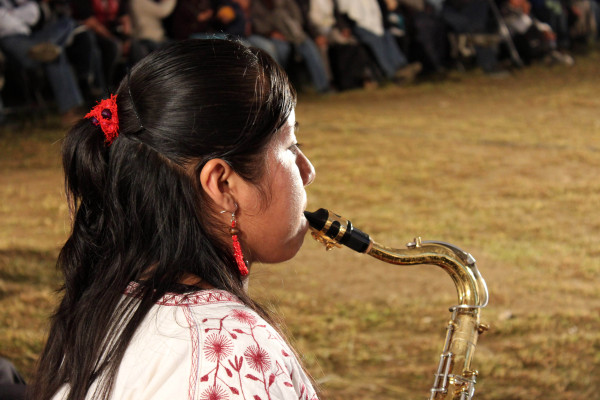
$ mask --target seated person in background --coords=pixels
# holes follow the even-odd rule
[[[286,41],[266,37],[255,33],[253,28],[251,0],[218,0],[218,8],[219,24],[223,31],[227,34],[241,39],[243,43],[259,48],[267,52],[280,65],[284,67],[287,65],[291,52],[291,46]]]
[[[571,41],[569,32],[567,12],[562,0],[531,0],[531,16],[536,19],[549,25],[557,37],[557,49],[561,51],[569,49],[571,45]]]
[[[97,100],[108,93],[106,82],[102,66],[102,54],[97,42],[95,34],[84,25],[78,24],[71,34],[66,49],[68,59],[74,70],[81,91],[85,101],[91,104],[95,104]],[[43,0],[39,3],[43,12],[46,23],[64,18],[72,18],[72,10],[68,0]]]
[[[445,73],[444,62],[448,51],[445,27],[438,10],[426,0],[385,0],[392,17],[399,16],[403,23],[404,33],[409,39],[410,54],[423,65],[424,72],[432,76],[443,77]]]
[[[598,28],[596,22],[596,5],[595,0],[571,0],[568,2],[569,18],[569,35],[575,43],[579,43],[586,44],[592,42],[596,38]]]
[[[131,0],[131,15],[133,27],[133,35],[136,39],[132,48],[132,58],[136,61],[140,59],[167,41],[167,39],[163,25],[163,20],[169,16],[173,11],[176,4],[176,0]]]
[[[556,35],[549,25],[531,17],[530,11],[531,5],[528,0],[506,0],[501,5],[500,9],[502,15],[521,58],[525,64],[529,64],[535,59],[539,59],[543,58],[549,63],[562,63],[566,65],[573,65],[574,61],[572,57],[566,53],[557,51]]]
[[[42,65],[46,74],[64,124],[68,124],[78,115],[75,109],[83,103],[82,96],[63,49],[75,25],[74,21],[64,18],[52,23],[46,24],[34,31],[32,27],[37,24],[40,19],[41,13],[38,5],[35,1],[27,0],[0,0],[0,46],[7,57],[10,57],[25,69],[32,69]]]
[[[366,51],[354,36],[349,26],[341,16],[334,0],[297,0],[304,14],[305,21],[307,21],[306,29],[318,47],[331,75],[329,79],[334,82],[336,89],[343,90],[361,87],[377,86],[377,71]]]
[[[118,64],[123,61],[132,63],[129,58],[132,45],[132,24],[126,0],[72,0],[73,16],[95,34],[97,42],[102,54],[103,69],[106,83],[110,89],[115,84],[121,76],[116,76],[117,68]]]
[[[326,67],[316,45],[303,28],[304,22],[301,10],[295,0],[253,0],[251,4],[253,17],[253,26],[256,33],[283,43],[290,43],[297,54],[302,57],[310,75],[315,89],[320,93],[330,91],[330,84]]]
[[[385,28],[381,5],[375,0],[338,0],[339,10],[349,22],[351,24],[353,32],[360,42],[364,44],[368,48],[382,70],[386,78],[393,81],[410,81],[420,72],[421,66],[419,63],[409,64],[390,31]]]
[[[457,34],[463,34],[471,36],[477,36],[482,38],[491,37],[490,33],[498,31],[497,21],[492,20],[490,7],[487,1],[475,0],[446,0],[443,5],[442,13],[442,17],[449,30]],[[484,72],[491,74],[506,73],[505,71],[501,71],[498,64],[498,46],[499,40],[490,40],[484,44],[485,40],[474,44],[475,52],[475,56],[478,64]]]
[[[178,1],[172,16],[172,21],[171,33],[173,38],[177,40],[182,40],[190,38],[198,38],[207,37],[216,32],[215,23],[215,18],[216,0],[185,0],[183,1]]]

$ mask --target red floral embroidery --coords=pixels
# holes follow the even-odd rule
[[[249,325],[255,325],[256,323],[256,319],[253,315],[248,312],[241,310],[236,309],[231,312],[231,317],[241,322],[245,323]]]
[[[203,400],[228,400],[228,396],[226,391],[221,386],[217,385],[213,385],[206,389],[201,395],[200,399]]]
[[[231,355],[232,354],[233,346],[230,340],[226,337],[222,335],[216,334],[211,334],[206,340],[204,346],[204,353],[208,360],[213,361],[219,361]]]
[[[307,380],[289,348],[282,338],[252,310],[241,308],[238,298],[232,298],[229,306],[225,304],[227,292],[213,290],[208,297],[196,297],[196,294],[178,295],[168,294],[158,304],[182,307],[190,326],[190,336],[193,342],[189,392],[187,400],[266,400],[278,398],[275,393],[285,395],[285,399],[317,400]],[[206,311],[200,309],[200,305],[207,306]]]
[[[253,346],[248,347],[244,354],[248,363],[252,369],[264,373],[270,369],[271,364],[269,355],[267,351],[261,347],[252,345]]]

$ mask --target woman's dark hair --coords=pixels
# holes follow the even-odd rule
[[[41,357],[31,395],[34,399],[49,399],[65,384],[70,385],[68,400],[83,399],[94,383],[94,398],[107,398],[125,351],[135,331],[154,303],[166,293],[176,291],[183,278],[191,274],[216,288],[231,292],[269,321],[273,322],[268,312],[252,301],[246,293],[229,243],[219,238],[215,219],[198,181],[200,169],[209,159],[222,158],[244,179],[256,183],[263,172],[263,153],[274,134],[285,122],[295,106],[296,96],[285,74],[271,58],[259,50],[226,40],[190,40],[175,43],[142,59],[118,87],[117,100],[120,134],[108,147],[101,129],[86,119],[80,121],[67,135],[62,148],[66,187],[73,218],[72,232],[58,257],[58,266],[64,274],[63,298],[53,317],[48,341]],[[140,281],[134,297],[123,297],[129,282]]]

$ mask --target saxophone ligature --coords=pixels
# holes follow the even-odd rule
[[[314,239],[325,245],[327,250],[344,245],[360,253],[365,253],[382,261],[397,265],[409,265],[428,264],[440,266],[450,275],[456,287],[458,298],[458,304],[450,307],[451,317],[447,327],[446,337],[438,367],[434,375],[434,382],[430,391],[430,400],[446,399],[461,400],[469,400],[473,398],[478,372],[470,367],[479,335],[489,328],[480,323],[480,310],[488,304],[488,292],[486,284],[479,272],[472,256],[453,245],[437,241],[423,241],[419,238],[407,244],[406,249],[395,249],[383,246],[375,242],[365,233],[353,227],[350,221],[328,210],[322,208],[314,212],[305,212]]]

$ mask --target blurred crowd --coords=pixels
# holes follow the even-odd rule
[[[574,61],[570,52],[574,45],[596,42],[600,20],[600,0],[0,0],[0,121],[5,112],[16,105],[34,105],[50,98],[65,122],[80,116],[82,108],[108,95],[133,64],[147,54],[171,41],[189,38],[233,38],[266,51],[289,73],[293,80],[319,93],[375,86],[390,82],[404,85],[418,76],[423,79],[443,79],[450,68],[478,67],[488,74],[504,74],[506,65],[521,66],[537,61],[572,65]]]

